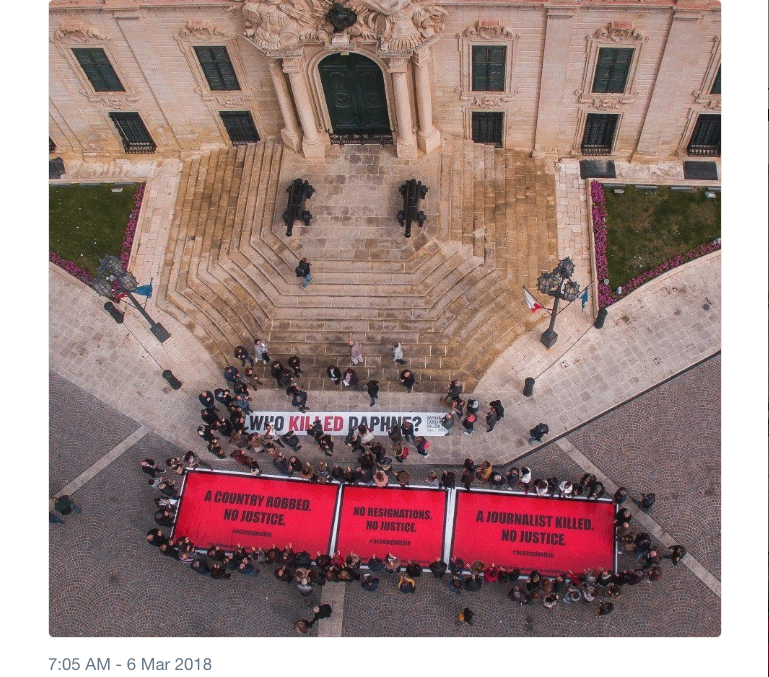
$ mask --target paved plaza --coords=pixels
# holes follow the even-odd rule
[[[237,469],[235,461],[210,457],[195,430],[200,423],[197,393],[224,385],[221,371],[238,341],[249,347],[255,333],[269,340],[273,359],[301,355],[311,411],[368,411],[366,390],[344,391],[323,377],[327,361],[346,367],[346,339],[352,333],[362,341],[366,362],[359,370],[362,380],[379,378],[383,390],[373,412],[445,411],[438,398],[449,378],[460,378],[482,405],[500,398],[507,413],[491,434],[479,423],[474,434],[432,438],[429,460],[412,453],[406,466],[418,483],[433,469],[457,468],[467,456],[502,467],[526,462],[538,477],[576,478],[591,471],[610,489],[624,484],[634,497],[651,490],[659,497],[651,514],[634,518],[663,546],[682,542],[690,553],[679,567],[666,566],[662,582],[626,588],[612,616],[599,619],[583,607],[518,607],[509,602],[505,586],[487,585],[478,593],[455,597],[443,583],[421,576],[416,597],[397,594],[390,579],[372,596],[356,586],[326,585],[322,599],[335,607],[335,616],[312,630],[323,635],[629,636],[717,636],[720,631],[720,384],[721,254],[717,251],[657,278],[611,307],[603,330],[593,328],[593,304],[572,303],[558,316],[556,346],[547,351],[538,340],[550,317],[526,310],[521,285],[534,287],[538,273],[570,255],[583,288],[591,281],[587,188],[575,159],[554,164],[450,139],[440,153],[415,161],[395,161],[390,150],[336,149],[324,167],[282,151],[278,143],[212,153],[202,159],[113,164],[72,163],[66,180],[143,180],[147,185],[130,265],[140,283],[152,279],[156,290],[146,309],[172,333],[167,343],[159,344],[140,315],[128,307],[124,325],[115,324],[94,292],[55,266],[50,267],[51,456],[48,493],[71,493],[84,512],[51,529],[50,629],[53,636],[279,636],[293,634],[292,621],[306,615],[311,601],[275,579],[267,568],[258,579],[219,581],[197,577],[143,542],[152,520],[154,494],[137,464],[147,456],[158,461],[192,448],[218,469]],[[425,205],[428,225],[405,246],[393,218],[399,184],[417,170],[431,185]],[[291,177],[310,174],[319,191],[310,204],[316,218],[309,230],[297,224],[293,239],[284,237],[280,200]],[[641,166],[617,163],[622,180],[679,179],[680,164]],[[388,349],[393,339],[403,341],[407,363],[418,375],[414,393],[404,392]],[[290,402],[267,378],[254,395],[254,411],[285,411]],[[313,283],[303,292],[292,268],[301,255],[313,260]],[[529,445],[528,430],[542,420],[551,430],[543,445]],[[475,626],[460,626],[452,619],[466,603],[477,613]],[[174,391],[160,374],[170,368],[184,385]],[[299,457],[314,462],[321,459],[314,444],[306,444]],[[335,463],[353,463],[353,456],[339,443]],[[537,379],[533,398],[521,394],[526,377]]]
[[[308,616],[308,609],[320,596],[303,599],[295,589],[276,580],[267,566],[257,579],[235,576],[226,582],[194,575],[187,566],[162,556],[143,539],[152,522],[154,492],[139,469],[139,460],[150,456],[161,462],[181,449],[113,409],[59,375],[51,373],[51,409],[52,493],[80,475],[123,439],[139,432],[142,437],[72,494],[84,511],[50,530],[50,631],[53,636],[292,636],[292,620]],[[397,593],[394,577],[383,574],[379,591],[366,594],[359,585],[329,584],[322,589],[323,602],[332,601],[338,633],[347,636],[715,636],[720,633],[720,597],[688,566],[665,563],[662,581],[625,588],[611,617],[598,618],[583,604],[571,607],[560,605],[550,612],[540,605],[521,607],[507,599],[508,585],[487,584],[477,593],[452,594],[446,584],[423,574],[414,597]],[[719,463],[720,357],[715,357],[566,437],[567,449],[577,448],[613,482],[626,485],[634,498],[642,491],[654,491],[659,498],[649,517],[678,542],[683,543],[710,574],[720,576],[720,500]],[[580,477],[584,471],[561,445],[564,440],[546,445],[526,459],[535,476]],[[453,618],[467,604],[477,613],[474,627],[460,626]],[[419,483],[429,470],[454,466],[408,466]],[[683,434],[659,423],[688,420],[691,425]],[[313,630],[329,634],[330,620]],[[629,566],[632,560],[620,556],[619,566]],[[637,519],[637,505],[630,505]]]

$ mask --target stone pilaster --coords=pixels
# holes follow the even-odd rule
[[[681,93],[690,91],[689,83],[698,53],[692,46],[702,41],[703,37],[699,32],[702,16],[700,12],[676,11],[671,24],[653,91],[644,119],[636,150],[632,159],[641,161],[653,159],[660,155],[669,155],[668,148],[675,144],[675,139],[665,137],[670,133],[669,111],[678,108],[675,104]]]
[[[417,145],[413,129],[411,101],[407,75],[408,61],[405,57],[388,58],[388,69],[392,79],[394,97],[397,122],[397,136],[396,149],[398,157],[411,158],[417,158]]]
[[[144,24],[141,14],[135,10],[115,10],[114,17],[121,32],[133,54],[138,68],[148,85],[148,89],[157,106],[165,124],[158,124],[157,116],[146,110],[144,100],[139,108],[144,122],[158,146],[158,151],[171,150],[167,144],[172,143],[182,150],[190,150],[198,147],[198,136],[186,113],[183,104],[186,95],[176,90],[173,78],[169,78],[167,72],[162,66],[162,59],[156,50],[151,38],[151,32]]]
[[[563,111],[563,98],[569,62],[569,50],[565,47],[570,44],[570,37],[575,10],[571,8],[550,8],[547,12],[545,42],[540,79],[540,87],[535,136],[534,157],[557,156],[558,140],[558,132]]]
[[[303,57],[288,57],[282,59],[283,67],[283,72],[287,74],[291,86],[291,90],[303,133],[302,148],[305,157],[312,158],[321,158],[325,156],[326,145],[317,127],[309,90],[303,71]]]
[[[284,145],[297,153],[301,152],[302,146],[302,135],[296,115],[291,97],[281,65],[280,61],[272,59],[269,63],[269,70],[276,93],[279,106],[284,124],[281,134]]]
[[[441,140],[440,133],[433,124],[432,97],[432,84],[429,69],[429,65],[432,59],[429,46],[415,52],[412,57],[415,73],[416,100],[419,126],[417,137],[418,146],[423,152],[428,153],[440,146]]]

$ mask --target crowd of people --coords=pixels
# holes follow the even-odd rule
[[[389,553],[383,558],[372,556],[364,560],[355,553],[314,554],[293,548],[292,544],[266,549],[237,545],[230,553],[215,545],[202,551],[185,536],[170,540],[159,527],[172,527],[179,498],[176,482],[163,476],[197,467],[203,463],[191,450],[182,457],[168,458],[163,468],[150,458],[141,462],[141,470],[150,477],[149,482],[160,494],[155,500],[155,521],[158,526],[147,533],[147,541],[165,555],[189,565],[195,573],[217,579],[229,579],[233,573],[254,577],[267,569],[278,580],[295,587],[300,595],[308,597],[327,583],[359,583],[365,592],[375,592],[380,586],[382,575],[393,580],[398,591],[408,594],[416,593],[420,577],[428,574],[445,581],[449,590],[458,595],[477,592],[485,585],[509,585],[507,596],[511,601],[522,605],[541,604],[549,610],[560,604],[570,605],[589,604],[599,616],[611,613],[625,586],[659,581],[662,576],[662,559],[669,559],[676,566],[687,553],[682,545],[672,545],[662,552],[647,532],[633,530],[632,513],[623,505],[628,499],[628,492],[623,486],[614,493],[612,500],[618,507],[615,516],[618,552],[633,559],[633,565],[614,573],[604,569],[567,572],[549,576],[533,571],[524,574],[520,570],[481,561],[470,562],[454,557],[448,562],[437,559],[424,570],[420,563],[402,560],[396,553]],[[531,481],[531,470],[511,468],[504,477],[517,477],[517,485],[507,487],[526,490],[529,484],[548,488],[549,495],[573,495],[601,499],[605,490],[593,475],[587,474],[577,482],[559,481],[555,478]],[[467,458],[463,475],[470,473],[473,481],[490,482],[495,473],[488,461],[477,466]],[[447,469],[440,477],[433,471],[426,481],[434,486],[453,488],[454,473]],[[654,502],[654,494],[642,494],[638,504],[647,511]],[[343,472],[341,478],[317,475],[316,481],[354,481]],[[294,625],[299,633],[306,633],[318,617]],[[299,460],[292,467],[310,481],[314,479]],[[466,607],[463,622],[472,623],[473,612]]]
[[[163,468],[147,458],[140,465],[159,495],[156,499],[155,527],[148,532],[146,539],[164,555],[188,564],[194,572],[216,579],[228,579],[234,573],[253,577],[268,569],[280,581],[296,587],[300,595],[308,597],[325,584],[338,582],[359,583],[365,592],[374,592],[380,587],[380,575],[391,577],[398,592],[415,594],[420,577],[428,574],[445,581],[449,590],[458,595],[479,591],[483,585],[507,584],[509,600],[524,605],[541,604],[549,610],[559,605],[588,604],[598,616],[611,613],[625,586],[661,579],[661,561],[667,557],[675,565],[686,555],[685,547],[675,544],[662,553],[646,532],[633,530],[631,512],[623,505],[629,497],[626,488],[619,488],[611,498],[616,505],[617,551],[633,558],[633,565],[615,573],[601,569],[545,575],[477,561],[469,563],[453,557],[448,563],[437,559],[424,571],[420,563],[401,560],[395,553],[363,559],[354,553],[313,554],[288,546],[265,549],[239,546],[227,553],[217,545],[202,551],[185,536],[171,541],[159,527],[172,527],[179,500],[178,485],[171,477],[200,466],[212,468],[190,450],[183,457],[169,458]],[[429,456],[429,440],[416,434],[412,423],[406,420],[388,430],[388,442],[379,441],[365,424],[350,429],[341,443],[356,457],[356,463],[344,464],[302,461],[297,453],[304,447],[295,431],[277,435],[268,423],[263,433],[245,433],[245,415],[250,412],[250,389],[260,382],[253,370],[255,359],[240,345],[235,352],[243,370],[228,365],[223,374],[230,387],[200,393],[202,424],[198,431],[215,457],[226,458],[221,437],[234,449],[229,455],[256,475],[262,472],[255,455],[266,454],[276,473],[288,477],[297,476],[309,482],[354,484],[383,487],[393,482],[404,488],[413,483],[411,474],[400,466],[410,455],[409,441],[421,457]],[[466,457],[460,474],[451,470],[431,471],[423,482],[430,487],[452,489],[461,484],[468,492],[475,486],[553,497],[608,500],[605,486],[590,472],[578,479],[534,478],[529,466],[500,468],[485,460],[479,463]],[[301,358],[292,355],[285,368],[280,361],[270,359],[265,341],[255,341],[254,357],[270,367],[270,373],[298,410],[307,411],[307,394],[294,381],[302,375]],[[447,435],[452,434],[456,418],[468,436],[473,434],[480,403],[473,398],[463,399],[461,382],[452,381],[441,401],[449,410],[441,421]],[[306,435],[328,458],[335,454],[335,439],[315,420]],[[293,626],[303,635],[319,620],[331,614],[329,605],[320,605],[310,620],[299,619]],[[504,415],[504,408],[498,399],[489,403],[485,418],[488,433]],[[355,385],[358,377],[351,368],[344,372],[332,365],[327,374],[336,383]],[[642,510],[652,509],[655,494],[642,494],[638,502]],[[378,395],[377,381],[365,385],[373,407]],[[472,624],[475,613],[467,607],[458,615],[461,622]],[[541,424],[530,432],[539,442],[547,433],[547,425]],[[394,361],[402,363],[402,348],[397,343],[393,351]],[[359,349],[351,344],[351,359],[362,360]],[[220,415],[216,405],[226,407],[227,416]]]

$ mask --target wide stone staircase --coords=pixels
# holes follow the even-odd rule
[[[333,389],[324,371],[332,362],[344,369],[349,363],[349,337],[362,344],[365,363],[356,367],[360,380],[377,379],[384,390],[402,388],[397,377],[401,367],[391,361],[390,346],[396,341],[403,343],[408,367],[415,372],[419,390],[441,392],[451,378],[462,379],[468,393],[500,353],[531,326],[532,319],[523,300],[522,285],[532,286],[541,271],[555,266],[557,252],[554,181],[544,164],[525,155],[446,136],[442,149],[417,160],[397,160],[392,149],[369,146],[333,147],[325,161],[312,161],[287,151],[275,140],[212,152],[184,163],[157,303],[190,329],[222,367],[235,362],[232,349],[240,343],[251,349],[254,336],[267,339],[273,360],[299,354],[303,364],[302,385],[308,389]],[[422,207],[428,218],[422,231],[415,223],[410,240],[406,240],[394,216],[402,206],[398,186],[413,176],[430,187]],[[297,220],[292,237],[287,239],[282,218],[289,183],[296,177],[307,178],[317,191],[308,203],[314,218],[308,228]],[[293,271],[299,259],[305,256],[312,262],[313,281],[305,291]]]

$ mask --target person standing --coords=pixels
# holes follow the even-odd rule
[[[295,385],[295,388],[292,398],[292,406],[297,408],[303,413],[307,411],[309,407],[306,407],[307,397],[307,392]]]
[[[459,614],[458,616],[460,623],[464,623],[468,625],[473,625],[474,612],[467,607],[465,607]]]
[[[331,605],[327,604],[321,604],[313,607],[313,613],[314,615],[311,624],[313,624],[319,620],[325,619],[329,618],[332,614],[332,609]]]
[[[292,355],[288,360],[288,365],[293,371],[295,377],[299,378],[303,371],[301,368],[301,359],[296,355]]]
[[[404,419],[401,424],[401,432],[403,436],[405,443],[408,443],[409,439],[416,443],[414,432],[414,428],[413,424],[408,419]]]
[[[355,340],[351,338],[348,342],[348,346],[350,347],[350,351],[351,365],[356,365],[359,363],[363,363],[364,360],[362,355],[362,351],[360,346]]]
[[[616,505],[622,505],[627,498],[628,494],[626,488],[620,486],[614,494],[613,498]]]
[[[430,443],[426,438],[422,436],[417,436],[415,442],[418,454],[426,458],[429,456],[427,449],[429,449]]]
[[[334,384],[338,386],[342,378],[342,372],[337,366],[333,365],[329,365],[327,368],[327,374]]]
[[[254,343],[254,351],[256,358],[261,360],[263,364],[267,364],[271,361],[268,352],[268,346],[266,342],[258,338],[255,338]]]
[[[55,511],[65,516],[74,512],[76,514],[81,514],[81,508],[72,501],[69,495],[62,495],[58,497],[54,497],[53,502],[53,506]]]
[[[686,554],[687,552],[685,547],[681,545],[674,545],[667,548],[671,553],[662,555],[662,557],[671,559],[673,565],[677,565]]]
[[[413,392],[413,387],[415,383],[415,378],[413,374],[410,370],[406,369],[400,373],[400,380],[403,385],[409,393]]]
[[[487,432],[492,432],[498,420],[496,412],[494,408],[490,408],[487,412],[485,417],[487,426]]]
[[[357,386],[359,381],[356,371],[351,368],[347,368],[344,373],[344,377],[342,381],[342,385],[346,387],[353,387]]]
[[[307,258],[302,258],[299,262],[295,269],[295,273],[297,277],[303,278],[304,280],[301,286],[304,289],[309,285],[312,280],[311,269],[311,265]]]
[[[249,354],[247,350],[244,346],[240,345],[235,348],[234,352],[234,356],[241,361],[241,366],[245,367],[247,363],[252,367],[254,366],[254,361]]]
[[[541,443],[546,436],[549,432],[549,427],[544,423],[540,423],[530,430],[529,445],[535,442]]]
[[[465,428],[464,433],[468,435],[472,435],[474,431],[474,427],[476,420],[476,416],[469,412],[462,422],[462,426]]]
[[[453,415],[450,413],[444,415],[441,419],[441,424],[447,431],[444,435],[448,436],[452,434],[452,430],[454,426],[454,422]]]
[[[405,360],[403,358],[403,350],[401,345],[399,342],[395,342],[392,347],[393,361],[401,365],[405,364]]]
[[[202,406],[207,409],[215,411],[215,405],[216,401],[212,392],[208,391],[202,391],[199,395],[199,400]]]
[[[378,400],[379,385],[377,380],[371,380],[366,383],[367,392],[370,398],[370,407],[373,407],[376,403],[377,398]]]
[[[644,494],[642,492],[641,496],[642,498],[640,504],[641,509],[645,512],[649,512],[656,501],[656,497],[654,493]]]

